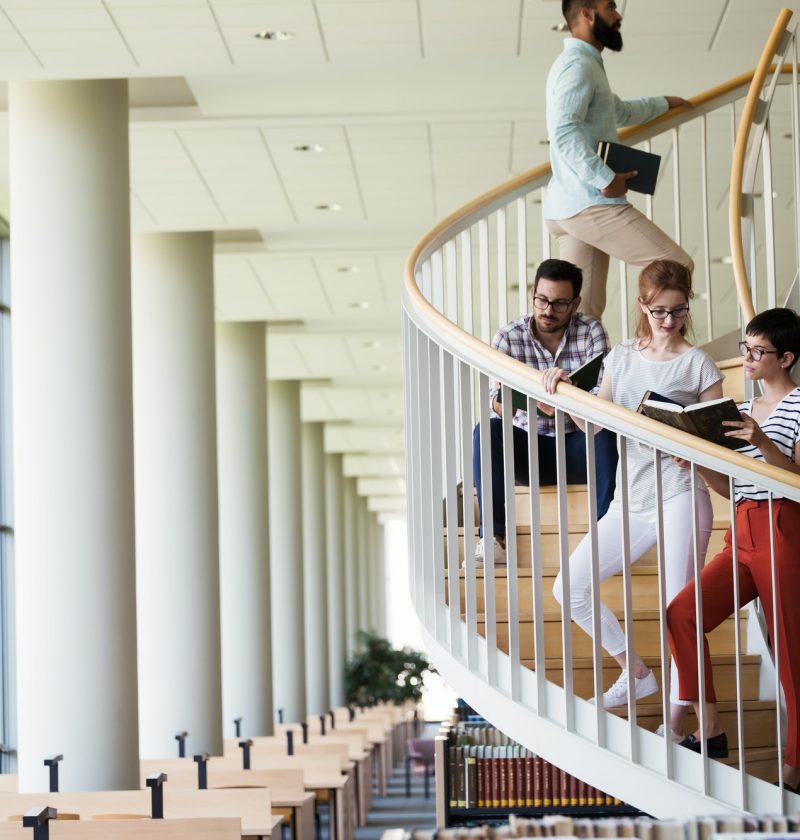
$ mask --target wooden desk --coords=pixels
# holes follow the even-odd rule
[[[314,811],[314,794],[305,792],[303,769],[244,771],[241,766],[221,757],[210,757],[207,766],[207,779],[209,790],[242,788],[265,789],[270,798],[272,813],[287,820],[291,828],[292,840],[314,840],[315,834]],[[164,771],[168,776],[167,786],[183,790],[197,791],[197,765],[191,758],[162,760],[140,761],[140,774],[143,786],[147,775]],[[200,790],[200,794],[209,792]]]
[[[50,824],[50,840],[239,840],[242,831],[240,819],[231,819],[216,818],[212,819],[161,820],[67,821],[58,820]],[[32,834],[30,829],[24,829],[29,840]]]
[[[173,788],[168,780],[164,789],[164,816],[166,820],[188,819],[225,818],[240,819],[241,837],[264,837],[280,840],[280,817],[273,819],[269,790],[214,790],[204,791]],[[151,811],[151,795],[149,790],[120,791],[39,793],[0,793],[0,820],[22,815],[31,808],[44,804],[54,807],[61,813],[77,814],[81,820],[115,818],[124,815],[133,819],[149,819]]]

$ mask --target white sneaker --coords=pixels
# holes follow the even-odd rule
[[[628,701],[628,681],[627,670],[624,670],[615,682],[603,695],[603,704],[605,708],[612,708],[627,705]],[[638,700],[657,692],[659,687],[652,671],[644,677],[635,679],[635,698]],[[590,702],[594,703],[596,699],[592,698]]]
[[[496,566],[507,566],[507,560],[506,549],[495,536],[493,540],[494,562]],[[484,539],[480,538],[476,544],[475,555],[475,559],[476,565],[482,566],[484,564],[485,552]]]
[[[678,742],[683,740],[683,736],[676,733],[670,729],[669,734],[670,740],[673,742]],[[660,737],[664,737],[665,731],[665,727],[663,723],[658,726],[659,727],[655,730],[655,734]]]

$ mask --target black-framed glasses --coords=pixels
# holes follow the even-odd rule
[[[552,300],[540,295],[534,295],[533,300],[533,304],[536,309],[542,311],[546,311],[548,307],[552,307],[553,311],[560,314],[567,311],[574,301],[574,298],[570,300],[560,299]]]
[[[744,340],[738,344],[741,356],[745,357],[749,354],[754,361],[760,361],[764,354],[772,354],[779,355],[778,350],[769,350],[759,347],[750,347]]]
[[[649,306],[645,305],[651,316],[657,320],[665,320],[668,316],[672,316],[676,321],[684,318],[689,314],[689,306],[685,305],[671,309],[663,308],[665,307],[650,308]]]

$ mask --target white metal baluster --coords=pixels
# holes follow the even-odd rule
[[[461,436],[461,456],[463,480],[463,540],[465,583],[465,596],[467,639],[467,665],[472,672],[478,671],[477,637],[477,605],[475,555],[474,481],[472,463],[472,395],[473,391],[472,370],[466,362],[459,362],[459,405]]]
[[[527,397],[527,412],[529,420],[528,441],[528,459],[529,489],[532,589],[534,629],[534,664],[536,679],[536,710],[540,716],[546,715],[546,671],[543,605],[543,571],[541,533],[537,407],[535,398]]]
[[[442,386],[440,369],[441,365],[441,349],[432,338],[429,342],[429,373],[430,425],[429,436],[431,451],[431,458],[428,469],[431,477],[431,505],[430,512],[432,536],[431,554],[433,579],[434,627],[435,636],[441,642],[446,642],[447,626],[445,611],[445,567],[444,552],[442,475],[444,463],[442,432]]]
[[[660,623],[660,657],[662,677],[662,717],[664,724],[665,777],[669,779],[673,778],[674,770],[673,752],[671,744],[671,706],[670,702],[671,676],[670,672],[671,662],[667,628],[666,613],[668,604],[666,588],[666,579],[665,558],[662,473],[660,468],[661,454],[659,450],[654,450],[655,499],[656,511],[656,546],[658,581],[659,625]]]
[[[682,236],[680,191],[680,168],[679,145],[679,131],[677,127],[671,130],[673,157],[673,192],[674,208],[675,230],[675,242],[680,246]]]
[[[445,458],[445,497],[447,538],[447,584],[448,592],[450,649],[453,656],[460,657],[462,653],[461,638],[461,608],[459,570],[457,495],[457,477],[458,429],[455,418],[455,404],[456,387],[454,373],[454,359],[450,353],[443,351],[442,355],[444,399],[443,404],[443,413],[442,442]]]
[[[645,194],[645,214],[648,219],[652,221],[653,217],[653,195],[649,194]],[[652,145],[650,140],[646,140],[643,145],[645,150],[649,153],[652,151]]]
[[[574,673],[570,592],[569,545],[567,483],[565,427],[565,415],[563,410],[556,408],[555,413],[557,480],[559,555],[559,564],[563,588],[562,609],[562,636],[563,682],[565,705],[565,726],[568,732],[574,730]]]
[[[520,633],[519,618],[517,546],[515,496],[515,471],[513,433],[513,410],[503,411],[502,422],[504,476],[504,486],[506,502],[507,603],[509,659],[511,696],[512,700],[519,700],[520,664]],[[510,409],[512,405],[512,389],[504,384],[502,388],[502,403]]]
[[[594,424],[587,422],[585,430],[586,452],[587,500],[589,528],[591,577],[592,625],[592,648],[595,706],[596,743],[604,747],[606,740],[603,704],[596,699],[603,695],[603,650],[601,640],[599,558],[597,528],[596,474],[594,437],[596,430]]]
[[[508,324],[508,298],[507,275],[507,216],[505,208],[499,208],[496,214],[496,220],[497,240],[496,244],[497,252],[498,314],[499,325]]]
[[[488,344],[491,338],[490,289],[488,220],[484,218],[478,222],[479,241],[478,246],[479,276],[480,331],[480,338]]]
[[[692,536],[693,564],[695,572],[697,604],[698,638],[700,646],[698,654],[701,658],[701,669],[699,682],[700,694],[702,701],[699,705],[701,711],[699,724],[702,738],[702,757],[703,793],[709,793],[710,777],[709,759],[705,731],[705,684],[707,676],[704,672],[703,620],[701,574],[705,559],[701,554],[699,546],[699,514],[697,501],[698,491],[697,485],[698,481],[697,464],[692,462],[690,468],[693,518],[692,519]],[[738,610],[735,618],[738,620]]]
[[[629,515],[629,503],[627,473],[627,438],[619,436],[619,477],[620,485],[615,489],[619,494],[622,513],[622,551],[624,631],[626,646],[626,668],[628,679],[628,713],[629,757],[632,762],[638,763],[638,740],[635,735],[636,719],[635,679],[628,652],[634,649],[632,592],[631,587],[630,540]]]
[[[445,313],[447,318],[454,323],[458,323],[457,278],[457,252],[455,239],[450,239],[445,244],[444,249],[445,271]]]
[[[431,350],[429,338],[420,331],[418,335],[418,365],[416,371],[419,384],[420,438],[420,466],[422,474],[421,487],[421,524],[422,546],[421,556],[422,568],[421,580],[423,589],[424,613],[425,628],[434,633],[435,623],[433,529],[432,525],[433,509],[432,484],[431,417],[431,391],[429,354]]]
[[[772,651],[774,660],[775,672],[776,724],[777,770],[777,783],[781,792],[781,812],[785,814],[785,806],[783,763],[783,728],[781,711],[780,650],[777,584],[777,576],[775,556],[774,511],[774,500],[772,491],[768,492],[769,538],[772,594],[773,625],[772,630]]]
[[[626,265],[623,261],[619,261],[620,291],[621,323],[621,329],[622,337],[626,339],[630,337],[630,325],[629,320],[630,314],[628,294],[627,274]]]
[[[692,488],[693,526],[693,572],[695,587],[696,634],[698,672],[699,714],[699,730],[701,737],[702,772],[701,789],[705,795],[709,790],[709,764],[705,726],[706,720],[705,708],[706,694],[706,682],[704,648],[704,635],[701,575],[703,557],[699,556],[696,538],[698,531],[696,496],[697,468],[693,461],[690,467],[690,477]]]
[[[541,206],[542,209],[540,213],[541,220],[542,240],[542,259],[543,261],[551,258],[551,243],[549,231],[547,227],[543,209],[546,197],[546,187],[540,188]]]
[[[797,98],[800,94],[800,81],[798,77],[798,50],[797,37],[794,37],[794,60],[792,64],[792,79],[790,90],[792,126],[792,151],[794,194],[793,208],[795,227],[794,243],[795,247],[795,272],[800,271],[800,102]]]
[[[708,134],[707,117],[704,113],[701,118],[701,200],[703,235],[703,261],[706,284],[707,306],[707,340],[711,341],[714,336],[712,290],[711,273],[710,233],[709,222],[708,189]]]
[[[445,269],[445,315],[453,324],[458,324],[458,309],[457,280],[458,276],[456,238],[447,240],[444,247]],[[454,384],[454,388],[444,398],[454,404],[458,404],[458,392],[454,376],[451,372],[451,380]],[[456,438],[455,452],[460,452],[460,424],[456,423],[454,427],[454,434]],[[460,459],[456,459],[456,481],[460,480],[462,476],[459,471]]]
[[[472,263],[472,240],[471,229],[467,228],[460,236],[461,246],[461,271],[462,289],[463,329],[470,335],[474,335],[473,308]]]
[[[414,379],[411,375],[412,368],[411,349],[417,340],[412,336],[413,329],[412,322],[404,310],[402,317],[403,327],[403,347],[405,371],[404,376],[404,405],[406,460],[406,487],[408,511],[407,524],[407,542],[410,552],[415,552],[415,542],[416,502],[418,498],[415,488],[416,472],[414,435],[415,419],[412,413],[414,404],[411,395]],[[412,603],[416,602],[415,583],[415,565],[413,555],[408,565],[409,573],[409,587]]]
[[[774,211],[772,163],[770,132],[770,123],[767,119],[762,137],[762,147],[761,147],[764,212],[765,238],[765,251],[767,294],[767,308],[774,308],[777,304],[777,280],[775,246]]]
[[[432,295],[432,268],[430,258],[422,264],[422,277],[421,290],[424,297],[430,302]]]
[[[443,264],[443,257],[441,249],[437,249],[431,256],[432,271],[433,279],[432,304],[437,311],[443,312],[444,306],[444,287]]]
[[[497,638],[495,596],[495,569],[493,545],[494,529],[490,415],[489,399],[490,393],[490,380],[485,374],[479,373],[480,456],[482,487],[482,506],[483,520],[482,524],[484,551],[484,615],[487,658],[486,663],[486,677],[489,684],[495,685],[497,681]],[[510,410],[510,406],[505,407]]]
[[[525,196],[516,199],[517,215],[517,246],[518,268],[518,307],[520,316],[527,312],[527,210]]]
[[[737,742],[739,746],[739,785],[740,807],[744,810],[748,810],[748,788],[746,778],[746,771],[744,742],[743,698],[742,694],[741,631],[738,618],[740,610],[740,596],[738,558],[738,545],[736,515],[735,482],[731,476],[729,482],[729,507],[732,555],[733,611],[734,619],[735,671],[735,683],[737,726]]]

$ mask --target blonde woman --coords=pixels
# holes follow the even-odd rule
[[[618,343],[606,357],[604,375],[598,397],[635,410],[646,391],[651,390],[682,405],[721,398],[723,377],[710,356],[686,340],[690,325],[691,273],[680,263],[665,260],[651,263],[640,273],[638,302],[640,310],[635,339]],[[667,600],[671,600],[692,577],[694,508],[690,473],[667,455],[660,456],[664,531],[670,535],[664,546]],[[631,441],[627,448],[627,473],[630,557],[632,564],[656,543],[657,535],[654,453],[651,447]],[[656,677],[635,650],[626,650],[625,636],[614,613],[601,601],[601,644],[623,669],[619,678],[603,695],[604,707],[622,706],[628,703],[629,688],[626,668],[629,659],[634,678],[636,700],[658,692]],[[615,498],[597,526],[599,573],[601,581],[620,572],[623,567],[621,484],[618,467]],[[588,534],[570,557],[570,599],[572,619],[591,636],[592,630],[591,576],[590,542]],[[712,523],[712,510],[708,490],[699,478],[696,495],[700,553],[704,558]],[[681,737],[687,704],[677,698],[677,671],[672,667],[670,724],[673,738]],[[545,386],[552,394],[560,377],[548,371]],[[560,573],[554,584],[555,597],[563,604],[562,582]]]

